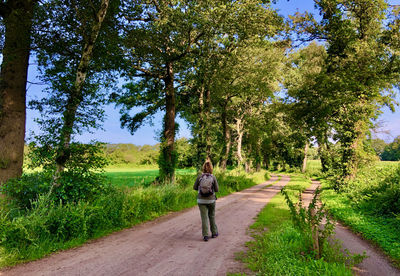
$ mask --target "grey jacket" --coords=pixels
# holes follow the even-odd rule
[[[211,196],[205,197],[198,193],[197,199],[197,203],[202,204],[208,204],[215,203],[216,198],[215,193],[219,191],[219,188],[217,180],[215,176],[211,174],[214,180],[213,183],[213,192],[214,192]],[[199,187],[199,181],[201,177],[204,174],[202,174],[198,176],[194,184],[193,188],[198,191]]]

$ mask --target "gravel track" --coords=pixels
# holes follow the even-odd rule
[[[216,219],[220,236],[207,242],[202,241],[200,213],[197,206],[183,211],[167,215],[153,221],[121,231],[91,242],[77,248],[53,254],[43,259],[14,267],[7,270],[0,271],[0,276],[23,275],[152,275],[186,275],[224,275],[228,272],[244,271],[243,265],[235,259],[235,253],[245,249],[244,244],[252,238],[246,233],[249,226],[254,222],[254,218],[276,193],[289,181],[289,177],[284,176],[278,181],[278,177],[274,176],[266,182],[217,200]]]

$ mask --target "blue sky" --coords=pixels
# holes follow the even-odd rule
[[[77,138],[83,142],[88,142],[95,139],[96,140],[109,143],[132,143],[138,145],[150,144],[152,145],[157,143],[157,134],[161,129],[161,124],[163,115],[161,112],[157,114],[154,120],[154,126],[144,125],[132,136],[127,129],[120,129],[119,112],[113,105],[109,105],[104,108],[108,117],[104,123],[103,130],[98,130],[93,134],[85,134]],[[376,135],[380,138],[384,139],[388,142],[392,141],[396,136],[400,135],[400,114],[399,107],[396,106],[396,112],[392,113],[388,108],[384,108],[379,120],[382,126]],[[278,9],[278,13],[285,16],[299,12],[307,11],[314,12],[314,1],[310,0],[280,0],[271,6]],[[33,120],[40,114],[31,110],[27,110],[27,138],[29,138],[31,131],[38,132],[38,127]],[[28,85],[27,98],[28,101],[36,97],[41,96],[42,85]],[[186,123],[181,119],[177,117],[177,121],[180,125],[180,129],[178,137],[190,137],[190,131]],[[35,83],[36,71],[35,66],[29,67],[29,74],[28,79]],[[391,0],[390,4],[400,4],[400,0],[395,1]],[[400,96],[398,93],[396,101],[400,102]]]

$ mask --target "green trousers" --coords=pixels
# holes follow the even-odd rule
[[[208,236],[208,230],[210,224],[211,235],[212,234],[217,234],[218,230],[215,221],[215,203],[211,203],[213,204],[198,204],[200,212],[202,224],[202,235],[204,236]]]

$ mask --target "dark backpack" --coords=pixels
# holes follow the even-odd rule
[[[213,193],[213,185],[214,179],[212,175],[210,174],[203,174],[200,178],[199,183],[199,187],[198,189],[201,196],[207,197],[212,195]]]

